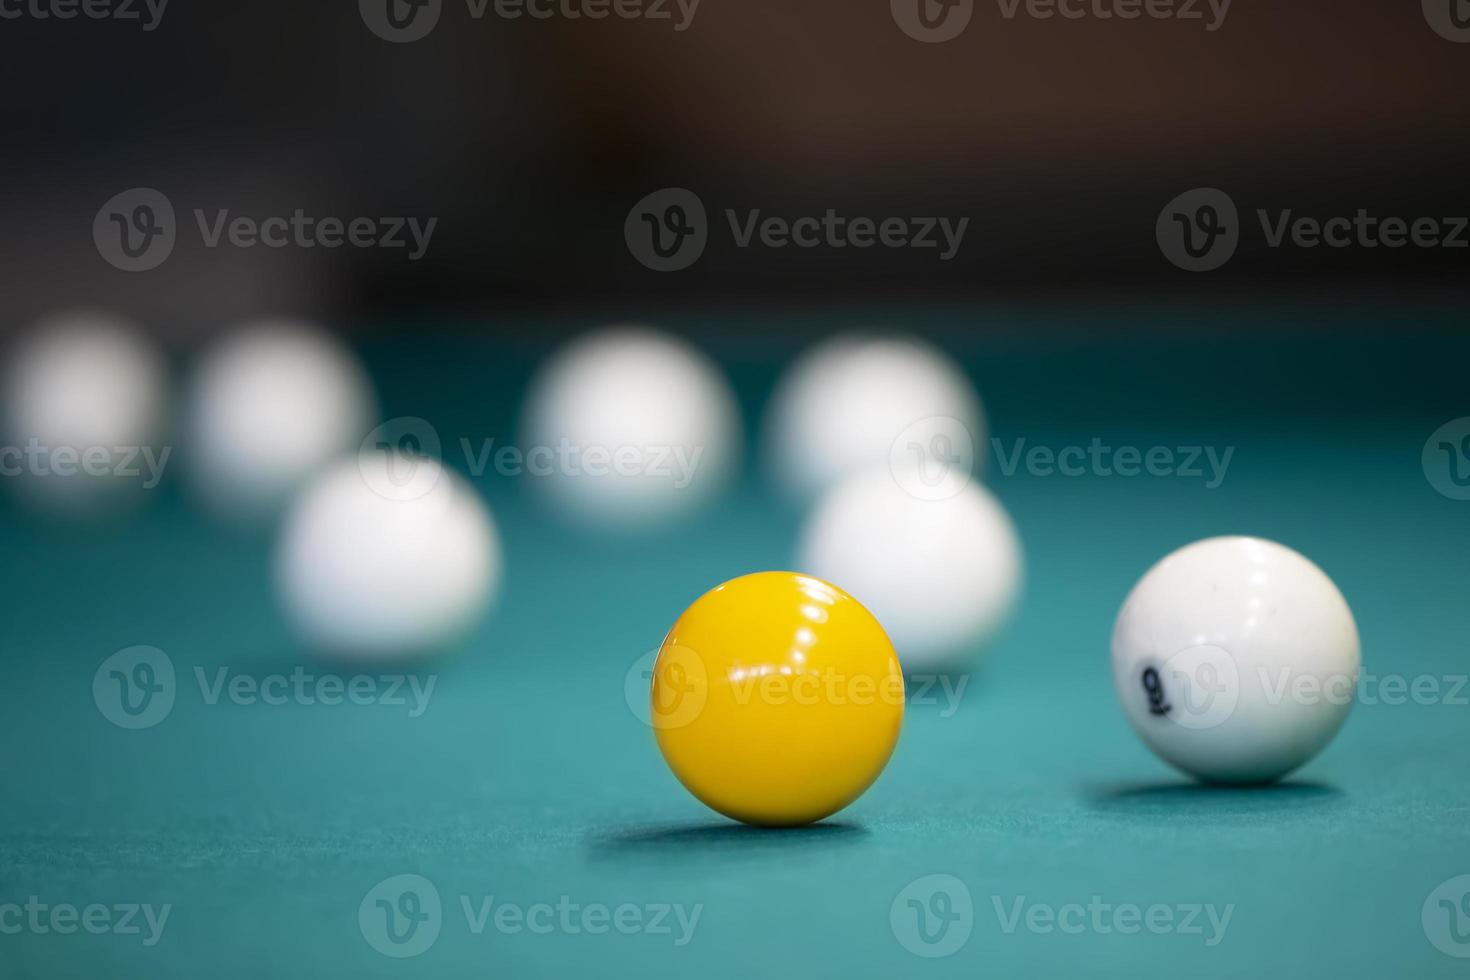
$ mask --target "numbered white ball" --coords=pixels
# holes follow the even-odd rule
[[[354,658],[402,658],[439,652],[457,642],[481,620],[500,585],[502,564],[499,534],[490,513],[472,487],[435,460],[373,450],[338,462],[317,477],[293,505],[282,528],[277,555],[277,580],[282,603],[305,643],[323,653]]]
[[[195,371],[188,408],[186,456],[190,488],[215,515],[247,524],[277,515],[295,491],[328,462],[359,449],[374,421],[375,401],[368,375],[348,347],[312,325],[293,321],[261,321],[242,328],[209,351]]]
[[[526,480],[560,514],[585,527],[639,529],[675,520],[692,512],[725,487],[738,468],[742,449],[742,429],[734,395],[726,379],[708,358],[681,340],[645,328],[610,328],[573,341],[554,356],[533,381],[524,413],[522,438]]]
[[[26,500],[62,516],[88,514],[108,509],[158,484],[168,459],[163,446],[168,412],[167,373],[164,359],[138,327],[127,320],[101,313],[63,314],[36,324],[10,354],[4,377],[5,475],[14,477]]]
[[[1113,674],[1117,692],[1131,725],[1155,753],[1174,766],[1205,781],[1238,784],[1277,781],[1317,755],[1341,728],[1356,695],[1360,664],[1359,636],[1347,601],[1324,572],[1298,552],[1271,541],[1249,537],[1219,537],[1196,542],[1169,555],[1148,571],[1129,595],[1118,616],[1112,639]]]
[[[985,419],[979,395],[965,373],[943,351],[915,338],[853,335],[828,339],[802,356],[781,379],[767,414],[765,436],[767,463],[778,485],[796,500],[810,500],[845,478],[879,463],[906,465],[921,461],[951,472],[978,473],[986,437]]]
[[[1011,519],[996,497],[974,481],[958,482],[949,495],[935,500],[912,492],[908,476],[881,465],[843,481],[824,498],[809,517],[800,538],[797,569],[840,586],[869,608],[889,634],[906,672],[963,668],[1007,622],[1019,595],[1023,566],[1021,542]]]

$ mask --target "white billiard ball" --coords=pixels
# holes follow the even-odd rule
[[[526,477],[532,490],[561,515],[584,527],[637,530],[685,517],[724,488],[738,469],[742,450],[742,428],[736,401],[728,381],[708,358],[678,338],[647,329],[623,327],[602,330],[569,342],[541,369],[530,388],[521,424]]]
[[[79,312],[55,316],[33,326],[9,355],[4,377],[5,470],[27,501],[60,516],[79,516],[108,510],[158,484],[168,460],[166,439],[168,400],[167,369],[162,355],[134,323],[108,314]]]
[[[1313,758],[1339,730],[1356,695],[1360,664],[1359,636],[1348,603],[1324,572],[1296,551],[1265,539],[1239,536],[1205,539],[1170,554],[1147,572],[1128,597],[1119,613],[1111,642],[1115,687],[1131,725],[1151,748],[1168,763],[1209,783],[1262,783],[1279,779]]]
[[[936,500],[912,491],[911,477],[881,464],[842,481],[821,500],[806,522],[800,538],[796,569],[844,588],[870,610],[889,633],[906,673],[963,669],[990,642],[1011,615],[1020,591],[1023,563],[1021,542],[1011,519],[997,499],[981,485],[969,480],[956,484],[950,494]]]
[[[323,330],[301,321],[270,320],[248,324],[229,335],[204,356],[193,376],[187,412],[185,456],[189,488],[214,515],[245,524],[260,522],[281,512],[291,495],[325,464],[344,454],[356,452],[375,423],[375,398],[367,373],[350,350]]]
[[[843,478],[880,462],[935,458],[939,464],[977,472],[986,438],[986,423],[979,395],[961,368],[943,352],[920,339],[849,334],[824,341],[798,359],[780,381],[767,412],[764,437],[766,462],[776,483],[797,501],[810,501]]]
[[[499,533],[486,505],[469,484],[435,460],[385,451],[366,451],[336,462],[317,476],[293,503],[282,526],[277,549],[277,584],[283,605],[305,644],[325,654],[360,659],[397,659],[437,653],[453,645],[478,623],[498,591],[502,570]]]

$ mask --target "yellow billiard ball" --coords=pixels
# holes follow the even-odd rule
[[[673,773],[692,794],[714,810],[745,823],[774,827],[816,822],[848,806],[870,786],[885,766],[898,740],[904,709],[903,675],[896,652],[878,621],[848,593],[819,579],[787,572],[765,572],[734,579],[701,596],[679,617],[662,644],[652,675],[651,718],[659,746]]]

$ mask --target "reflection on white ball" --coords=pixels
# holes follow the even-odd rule
[[[742,434],[736,402],[728,382],[708,358],[677,338],[643,328],[610,328],[576,340],[559,351],[533,382],[524,412],[522,438],[527,480],[562,514],[585,526],[636,529],[685,516],[724,487],[739,467]]]
[[[434,460],[370,450],[338,462],[319,475],[292,506],[282,529],[277,552],[277,581],[283,604],[306,643],[325,653],[366,659],[407,657],[438,652],[462,637],[478,622],[500,586],[502,563],[498,530],[487,508],[469,484]]]
[[[1131,726],[1157,755],[1183,771],[1209,782],[1256,783],[1277,780],[1314,757],[1340,729],[1356,696],[1361,663],[1358,631],[1346,600],[1326,574],[1298,552],[1266,539],[1238,536],[1207,539],[1174,551],[1149,570],[1129,594],[1118,616],[1111,643],[1115,687]]]
[[[775,392],[766,420],[765,443],[767,462],[778,484],[796,500],[810,500],[842,479],[876,463],[933,456],[953,470],[956,462],[975,473],[986,441],[985,420],[980,398],[964,372],[945,353],[915,338],[844,335],[825,341],[802,356],[788,371]]]
[[[4,377],[5,472],[34,504],[66,515],[92,512],[117,503],[124,494],[155,486],[167,461],[163,445],[168,405],[166,368],[162,356],[133,323],[106,314],[74,313],[55,317],[37,324],[11,354]]]
[[[1022,549],[1014,524],[1000,503],[982,486],[971,481],[944,499],[931,500],[909,493],[885,464],[844,480],[821,501],[803,528],[797,561],[798,570],[840,586],[868,608],[888,632],[906,672],[960,668],[982,648],[1007,621],[1018,597],[1022,574]]]
[[[315,471],[342,454],[357,451],[373,423],[376,408],[370,380],[355,356],[340,342],[310,325],[288,321],[265,321],[249,325],[210,350],[196,371],[191,391],[186,451],[191,488],[217,516],[252,523],[276,514]]]

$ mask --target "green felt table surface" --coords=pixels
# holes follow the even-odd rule
[[[210,702],[218,671],[259,679],[296,670],[351,678],[354,668],[314,660],[295,643],[272,598],[269,538],[219,527],[194,510],[171,480],[129,521],[82,529],[39,522],[9,504],[0,516],[4,688],[0,718],[0,903],[170,907],[161,936],[0,931],[0,977],[686,976],[1463,976],[1468,964],[1431,944],[1420,914],[1431,891],[1470,870],[1470,689],[1429,704],[1365,698],[1330,747],[1285,784],[1267,789],[1200,789],[1156,760],[1129,730],[1113,694],[1107,641],[1119,603],[1146,567],[1180,543],[1219,533],[1263,534],[1303,550],[1334,578],[1355,609],[1369,675],[1437,678],[1443,694],[1470,670],[1470,505],[1436,493],[1421,467],[1421,446],[1441,422],[1470,413],[1467,353],[1453,310],[1366,309],[885,311],[868,324],[920,328],[950,346],[982,387],[996,438],[1057,447],[1101,438],[1112,444],[1235,447],[1227,478],[1214,490],[1193,479],[1003,474],[992,455],[988,482],[1012,512],[1025,542],[1028,580],[1019,613],[951,703],[912,704],[892,763],[866,796],[828,823],[795,832],[741,828],[706,810],[676,783],[625,695],[625,679],[686,605],[711,585],[749,571],[789,566],[800,516],[772,499],[753,459],[745,480],[697,521],[642,539],[595,540],[555,524],[534,501],[535,488],[492,475],[479,480],[503,532],[508,572],[495,610],[456,656],[414,668],[433,688],[426,705]],[[445,439],[514,439],[514,409],[538,345],[474,339],[449,325],[428,323],[363,342],[389,413],[428,417]],[[753,341],[755,315],[706,316],[694,324],[731,372],[751,421],[792,350],[852,318],[792,312]],[[161,724],[132,732],[113,725],[93,703],[92,676],[107,655],[137,643],[165,650],[178,672],[176,704]],[[409,873],[431,881],[442,903],[437,940],[413,959],[383,956],[359,924],[359,904],[380,881]],[[947,958],[918,957],[902,890],[926,875],[953,875],[974,903],[968,938]],[[1229,909],[1225,929],[1121,932],[1113,918],[1067,930],[1015,924],[1013,910],[1091,905]],[[576,914],[626,905],[699,911],[691,929],[589,932]],[[542,931],[475,924],[487,898],[493,908],[574,905],[578,912]],[[1121,335],[1112,320],[1143,324]]]

